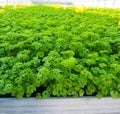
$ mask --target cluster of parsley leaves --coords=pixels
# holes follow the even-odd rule
[[[36,91],[36,97],[46,97],[55,96],[59,97],[64,96],[72,96],[76,97],[83,96],[95,95],[99,98],[106,96],[111,96],[116,98],[120,98],[120,27],[118,24],[120,17],[119,13],[120,9],[101,9],[89,8],[84,10],[84,12],[75,12],[73,8],[64,9],[63,7],[57,9],[52,7],[39,5],[35,6],[31,6],[15,7],[12,6],[0,7],[0,73],[0,95],[4,95],[9,94],[14,97],[21,98],[25,96],[30,97]]]

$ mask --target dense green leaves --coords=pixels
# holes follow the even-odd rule
[[[119,9],[90,9],[90,8],[82,10],[69,7],[70,8],[64,9],[61,7],[52,7],[37,5],[39,6],[23,6],[25,7],[17,6],[18,7],[7,6],[0,9],[0,63],[0,95],[4,95],[9,94],[16,97],[21,98],[24,96],[29,97],[36,91],[36,98],[55,96],[73,96],[75,97],[87,95],[95,95],[99,98],[106,96],[111,96],[116,98],[120,97],[120,26],[118,25],[119,19],[120,21]]]

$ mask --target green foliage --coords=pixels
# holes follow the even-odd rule
[[[62,7],[57,9],[52,7],[37,5],[39,6],[32,6],[16,7],[8,6],[1,8],[2,14],[0,11],[0,78],[0,95],[4,95],[9,94],[18,98],[22,98],[23,96],[30,97],[35,91],[37,100],[42,97],[44,98],[52,96],[71,96],[76,97],[88,95],[95,95],[99,98],[106,96],[111,96],[115,98],[120,98],[120,27],[118,24],[120,17],[119,13],[119,9],[114,10],[108,9],[85,9],[85,11],[75,13],[74,8],[63,9]]]

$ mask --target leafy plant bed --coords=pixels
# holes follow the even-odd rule
[[[86,8],[62,7],[58,5],[42,6],[44,5],[22,6],[19,5],[15,7],[11,6],[1,7],[0,10],[0,76],[0,95],[4,95],[9,94],[14,97],[21,98],[25,96],[30,97],[33,93],[38,98],[42,97],[44,98],[52,96],[58,96],[56,97],[67,96],[72,96],[76,97],[83,96],[95,95],[99,98],[106,96],[111,96],[116,98],[120,98],[120,13],[120,9],[114,9]]]

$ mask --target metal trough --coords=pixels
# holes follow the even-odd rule
[[[21,99],[11,98],[0,98],[0,114],[120,114],[120,99],[113,99],[110,97],[105,97],[101,99],[98,99],[94,97],[87,97],[75,98],[71,98],[67,97],[69,98],[52,98],[36,100],[35,98],[25,98]]]

